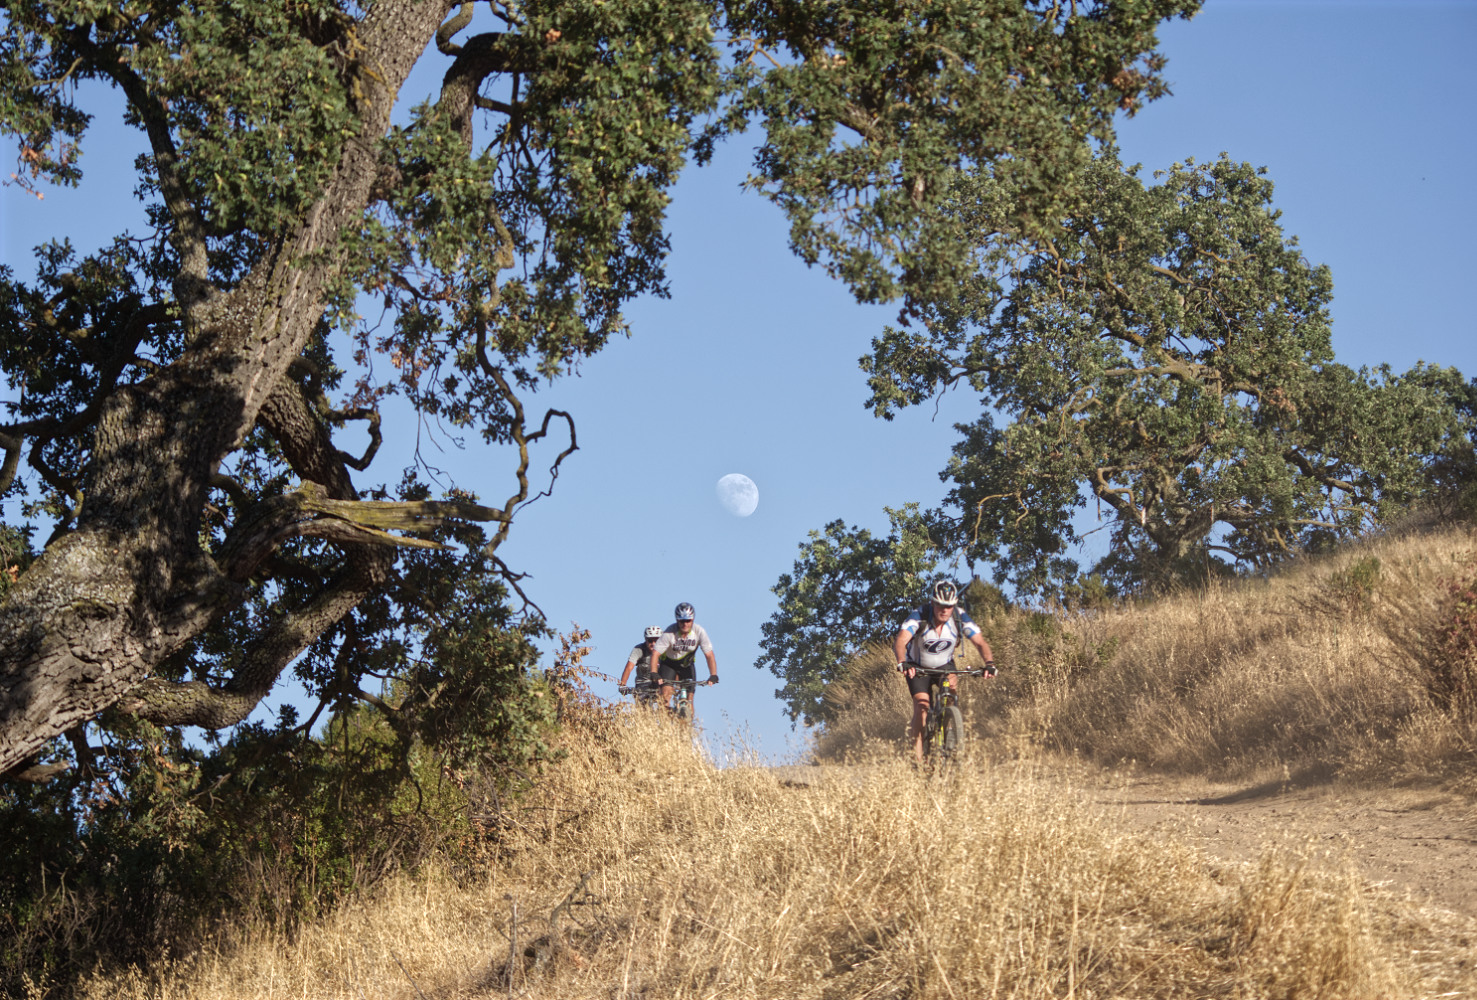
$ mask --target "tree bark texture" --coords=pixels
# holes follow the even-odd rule
[[[322,427],[301,417],[304,404],[286,371],[308,343],[321,314],[339,232],[364,214],[376,173],[379,139],[385,134],[397,92],[453,4],[440,0],[379,0],[357,30],[364,96],[359,105],[359,131],[346,141],[338,168],[314,205],[235,289],[179,298],[190,344],[177,362],[108,398],[98,419],[76,528],[50,545],[10,591],[0,610],[0,774],[14,769],[42,749],[49,740],[117,703],[157,721],[225,725],[242,719],[289,662],[383,580],[391,558],[383,545],[352,546],[344,570],[309,607],[265,631],[226,691],[149,680],[154,666],[197,636],[219,613],[244,598],[242,572],[218,565],[201,547],[200,536],[213,475],[259,420],[270,423],[297,474],[331,499],[353,500],[356,495],[336,451],[313,437]]]

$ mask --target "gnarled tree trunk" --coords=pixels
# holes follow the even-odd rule
[[[126,698],[132,710],[165,722],[225,725],[243,718],[288,663],[384,577],[387,550],[359,545],[343,574],[306,608],[266,629],[227,692],[210,691],[203,685],[147,686],[153,667],[202,631],[224,609],[240,602],[250,572],[277,540],[303,533],[330,535],[330,529],[304,530],[312,511],[261,520],[243,518],[225,548],[248,556],[223,566],[201,549],[200,534],[211,481],[223,460],[257,423],[274,394],[296,391],[285,377],[321,318],[326,283],[334,271],[335,246],[344,227],[363,216],[376,175],[378,150],[397,92],[452,5],[442,0],[380,0],[358,27],[356,58],[362,90],[357,134],[346,140],[338,168],[316,202],[244,281],[226,293],[203,283],[203,247],[183,217],[193,210],[172,198],[167,174],[161,188],[181,224],[175,241],[184,264],[175,290],[190,342],[182,357],[146,380],[110,395],[99,417],[75,528],[49,546],[0,603],[0,774],[21,765],[51,739]],[[293,468],[340,501],[356,497],[340,462],[313,464],[322,443],[303,440]],[[384,533],[360,532],[340,519],[339,541],[387,542]],[[284,440],[291,440],[289,400],[275,414]],[[162,174],[169,166],[152,129]]]

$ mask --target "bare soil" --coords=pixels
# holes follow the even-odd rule
[[[1211,865],[1255,864],[1269,849],[1305,859],[1310,866],[1344,871],[1351,865],[1364,884],[1366,900],[1384,935],[1403,954],[1398,959],[1418,976],[1421,998],[1477,996],[1477,800],[1437,789],[1346,787],[1317,774],[1238,783],[1152,773],[1134,768],[1111,770],[1071,763],[1048,764],[1038,761],[994,765],[1028,768],[1035,780],[1063,786],[1070,794],[1088,796],[1128,830],[1152,837],[1159,835],[1195,845]],[[784,780],[803,786],[813,780],[814,768],[794,765],[778,769]]]
[[[1171,831],[1200,847],[1207,855],[1229,862],[1255,862],[1268,848],[1283,847],[1337,864],[1352,864],[1368,884],[1418,904],[1437,907],[1477,919],[1477,802],[1442,791],[1403,789],[1353,789],[1291,779],[1239,784],[1129,772],[1093,772],[1085,769],[1074,776],[1101,805],[1120,812],[1131,829]]]
[[[1268,850],[1281,848],[1298,853],[1314,866],[1352,866],[1362,879],[1371,911],[1398,952],[1398,960],[1416,974],[1422,999],[1477,995],[1477,805],[1471,798],[1437,790],[1349,788],[1312,777],[1300,782],[1292,778],[1238,784],[1133,772],[1111,772],[1082,768],[1070,780],[1108,810],[1118,812],[1128,828],[1152,835],[1158,831],[1196,844],[1213,863],[1252,864]]]

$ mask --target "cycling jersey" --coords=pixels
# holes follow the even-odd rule
[[[926,607],[905,620],[899,628],[913,636],[907,646],[906,661],[928,668],[940,668],[949,665],[953,660],[958,647],[963,639],[979,634],[983,631],[963,611],[956,608],[955,612],[940,628],[933,628],[931,620],[931,609]]]
[[[701,625],[693,622],[691,630],[685,637],[680,633],[680,623],[674,623],[666,628],[657,641],[653,655],[659,664],[664,660],[668,662],[683,661],[690,661],[699,649],[705,653],[711,653],[713,649],[710,639]]]
[[[644,642],[635,646],[628,657],[627,665],[634,666],[636,679],[644,681],[648,680],[651,672],[651,655],[647,650]]]

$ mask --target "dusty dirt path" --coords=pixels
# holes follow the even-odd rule
[[[1412,998],[1477,998],[1477,800],[1433,790],[1347,788],[1323,782],[1282,781],[1224,783],[1128,770],[1114,771],[1064,762],[1021,761],[993,765],[1026,769],[1030,779],[1059,786],[1070,795],[1089,799],[1128,832],[1174,839],[1197,847],[1211,864],[1254,864],[1270,849],[1281,849],[1314,865],[1340,870],[1352,864],[1365,885],[1364,897],[1395,957],[1420,983]],[[777,768],[783,780],[806,786],[816,779],[816,770],[803,764]]]
[[[1233,784],[1140,773],[1073,768],[1046,773],[1091,797],[1131,829],[1147,835],[1168,835],[1198,846],[1207,858],[1226,864],[1254,863],[1269,849],[1282,848],[1332,869],[1352,864],[1365,884],[1365,900],[1400,962],[1416,975],[1420,998],[1477,997],[1477,801],[1433,790],[1347,788],[1325,783],[1296,784],[1290,781]]]
[[[1229,784],[1156,775],[1078,770],[1071,779],[1105,807],[1120,814],[1131,829],[1171,832],[1200,847],[1207,855],[1229,862],[1256,861],[1271,846],[1326,855],[1331,863],[1352,863],[1368,884],[1421,905],[1433,906],[1477,919],[1477,802],[1441,792],[1398,789],[1344,789],[1324,784],[1299,787],[1283,780],[1249,784]]]
[[[1300,784],[1287,780],[1246,783],[1225,783],[1136,771],[1105,770],[1089,766],[1021,761],[1034,780],[1058,783],[1075,795],[1084,795],[1122,820],[1128,830],[1178,837],[1200,848],[1208,857],[1229,863],[1255,862],[1270,848],[1282,848],[1338,866],[1352,862],[1366,884],[1390,896],[1446,911],[1477,926],[1477,801],[1441,791],[1400,789],[1350,789],[1322,782]],[[804,785],[814,780],[815,770],[803,764],[774,768],[783,779]],[[1477,961],[1477,940],[1473,941],[1475,965]]]

